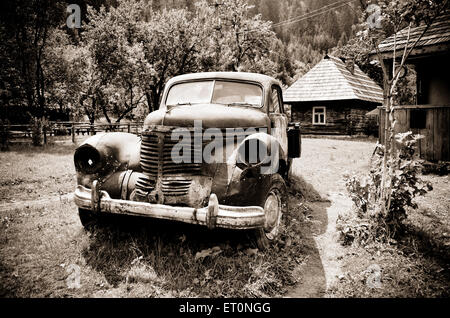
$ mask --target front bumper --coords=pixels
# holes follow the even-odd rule
[[[265,217],[263,208],[255,206],[242,207],[219,205],[216,194],[211,194],[208,206],[201,208],[182,207],[133,201],[128,200],[112,199],[107,192],[99,189],[95,181],[91,189],[78,185],[74,194],[74,200],[77,206],[84,209],[91,210],[95,213],[108,213],[140,216],[179,221],[194,224],[204,225],[211,229],[216,227],[241,230],[259,228],[263,227],[265,222]]]

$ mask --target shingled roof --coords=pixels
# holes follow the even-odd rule
[[[450,43],[450,13],[447,12],[436,19],[418,42],[416,48],[446,43]],[[397,32],[395,41],[396,45],[396,50],[400,51],[401,49],[405,47],[408,37],[408,28],[405,28],[398,32]],[[410,33],[410,38],[408,44],[408,49],[412,46],[423,32],[427,26],[422,25],[417,27],[411,28]],[[380,43],[378,47],[381,53],[388,52],[392,52],[394,48],[394,34]],[[375,54],[375,51],[371,52]]]
[[[311,70],[298,80],[283,93],[284,102],[300,102],[321,101],[344,100],[360,100],[379,103],[383,103],[383,91],[376,83],[360,70],[355,63],[353,74],[348,70],[343,60],[333,56],[326,55],[323,60],[316,65]]]

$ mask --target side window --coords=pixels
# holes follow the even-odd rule
[[[283,113],[282,102],[280,93],[280,89],[275,86],[272,86],[271,91],[271,96],[269,108],[269,112],[276,113]]]
[[[325,125],[326,123],[326,108],[324,107],[313,107],[313,115],[312,117],[314,126],[315,125]]]

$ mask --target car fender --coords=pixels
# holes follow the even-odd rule
[[[111,133],[101,133],[88,138],[75,150],[74,161],[77,174],[77,178],[78,184],[89,186],[95,178],[103,182],[116,172],[120,171],[131,170],[141,172],[140,161],[140,150],[141,138],[133,134],[117,132]],[[98,152],[98,160],[94,164],[99,166],[92,169],[95,171],[82,171],[80,162],[85,159],[83,156],[88,151],[92,151],[93,148]]]

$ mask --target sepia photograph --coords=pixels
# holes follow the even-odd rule
[[[8,300],[94,299],[144,299],[160,309],[170,308],[172,314],[190,313],[199,316],[281,313],[311,299],[331,300],[444,299],[450,298],[450,9],[446,0],[1,0],[0,13],[0,299]]]

